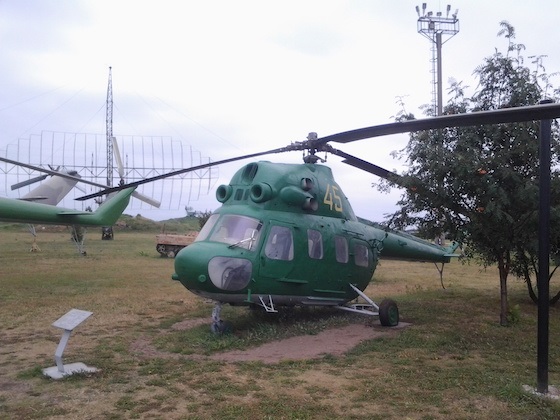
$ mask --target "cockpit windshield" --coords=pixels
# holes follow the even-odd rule
[[[226,243],[232,248],[237,247],[243,248],[251,251],[255,250],[256,245],[258,242],[262,228],[262,222],[257,219],[245,216],[226,214],[220,218],[212,220],[214,225],[211,234],[207,240],[212,241]],[[213,215],[213,217],[219,215]]]

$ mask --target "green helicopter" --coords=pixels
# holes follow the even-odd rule
[[[225,303],[260,307],[269,312],[276,312],[280,306],[331,306],[378,317],[383,326],[396,326],[400,320],[397,304],[391,298],[377,304],[362,292],[371,280],[379,259],[386,258],[414,261],[449,262],[458,243],[445,248],[403,233],[387,230],[376,224],[357,217],[346,197],[327,166],[318,163],[317,151],[325,151],[344,158],[344,162],[378,176],[399,180],[398,175],[358,158],[331,147],[328,142],[346,143],[367,138],[406,132],[451,127],[556,118],[560,116],[560,104],[541,105],[445,116],[374,126],[319,138],[312,132],[306,140],[282,148],[246,155],[185,169],[102,191],[79,199],[84,199],[174,175],[262,155],[299,150],[307,153],[302,164],[284,164],[260,161],[247,164],[236,172],[229,184],[217,187],[216,198],[222,205],[210,217],[200,232],[195,242],[180,251],[175,258],[175,272],[171,277],[197,295],[214,300],[216,304],[212,316],[212,331],[223,332],[226,326],[220,316],[221,306]],[[366,303],[350,303],[361,296]]]
[[[398,308],[392,300],[385,300],[378,306],[361,292],[369,284],[380,257],[445,263],[449,261],[456,246],[446,249],[411,236],[387,231],[379,226],[356,217],[340,186],[335,181],[329,167],[313,163],[287,164],[259,162],[246,165],[235,174],[229,184],[219,186],[215,194],[222,206],[211,215],[193,244],[183,249],[176,257],[173,279],[177,280],[193,293],[220,302],[225,302],[235,305],[257,305],[270,312],[276,311],[276,306],[317,305],[328,305],[379,316],[382,325],[396,325],[398,321]],[[345,304],[361,295],[369,303],[368,307]],[[218,305],[213,317],[213,328],[219,331],[222,325]]]

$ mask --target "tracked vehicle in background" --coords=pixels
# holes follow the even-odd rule
[[[163,232],[163,233],[156,235],[156,249],[159,254],[163,257],[174,258],[180,250],[193,243],[198,235],[198,231],[189,231],[184,234],[171,234]]]

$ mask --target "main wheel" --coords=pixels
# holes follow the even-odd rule
[[[218,320],[220,321],[214,322],[212,323],[210,328],[212,333],[216,335],[221,335],[228,334],[232,331],[232,327],[230,323],[222,320]]]
[[[396,302],[390,299],[384,299],[379,306],[379,317],[381,325],[386,326],[397,326],[399,322],[399,311]]]

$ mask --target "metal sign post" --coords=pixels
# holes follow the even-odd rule
[[[43,374],[54,379],[59,379],[80,372],[97,372],[96,368],[86,366],[86,365],[81,362],[64,365],[62,361],[62,355],[68,342],[72,330],[92,315],[92,312],[76,309],[72,309],[67,313],[52,324],[52,326],[63,329],[64,332],[55,352],[55,360],[56,366],[43,369]]]
[[[538,276],[537,280],[538,294],[538,321],[537,354],[537,392],[544,394],[548,392],[549,322],[549,290],[550,236],[549,230],[550,226],[551,165],[551,119],[541,120],[540,127],[540,167],[539,190],[539,215],[538,238],[539,245],[538,252]]]

